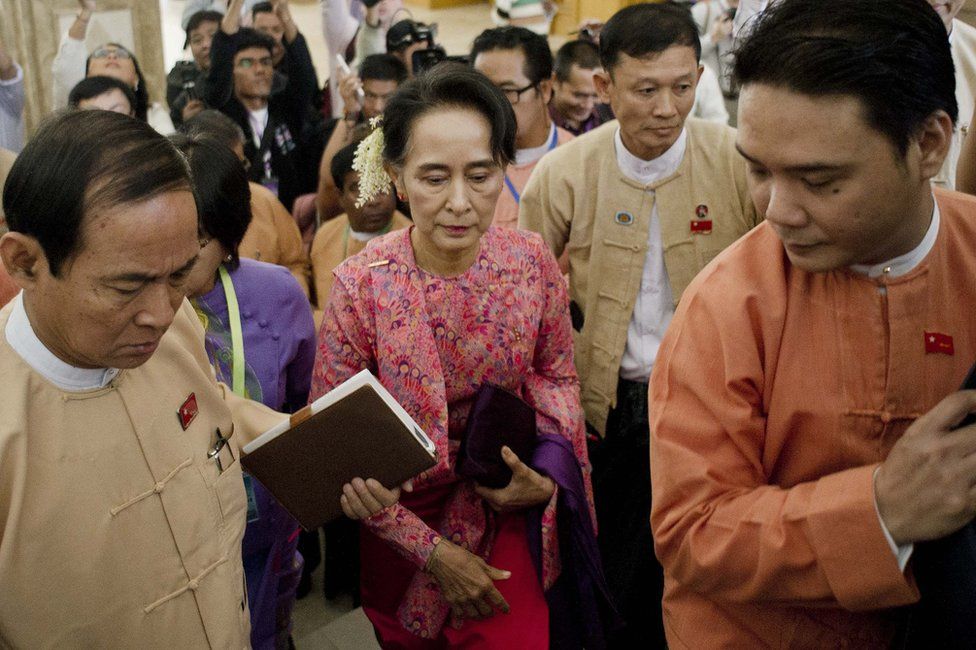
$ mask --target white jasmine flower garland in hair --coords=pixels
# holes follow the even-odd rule
[[[381,125],[382,117],[378,116],[371,119],[370,124],[373,129],[371,133],[358,144],[352,167],[360,174],[359,185],[359,194],[355,207],[360,208],[377,196],[390,191],[391,179],[384,168],[382,156],[385,142]]]

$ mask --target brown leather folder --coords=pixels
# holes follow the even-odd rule
[[[291,428],[241,457],[243,467],[269,490],[288,512],[294,516],[305,529],[310,530],[343,516],[340,504],[342,486],[354,478],[374,478],[388,488],[392,488],[432,467],[437,459],[433,444],[407,415],[408,422],[371,385],[366,384],[320,411],[310,415],[307,407],[292,417]]]

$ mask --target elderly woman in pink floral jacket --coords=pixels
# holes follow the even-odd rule
[[[413,491],[398,497],[377,485],[376,499],[358,482],[362,499],[347,485],[344,509],[362,520],[362,603],[384,647],[433,648],[477,643],[482,648],[514,643],[521,648],[550,646],[549,597],[567,557],[560,557],[559,533],[578,529],[593,541],[592,499],[566,288],[552,253],[535,234],[490,228],[494,205],[502,186],[503,169],[514,150],[514,116],[505,96],[479,75],[464,68],[442,67],[403,87],[390,102],[381,132],[385,139],[383,154],[399,195],[410,204],[415,226],[381,237],[336,270],[333,291],[324,315],[312,387],[313,399],[366,367],[373,372],[436,443],[438,465],[413,480]],[[484,381],[499,385],[521,395],[536,410],[539,442],[534,458],[519,459],[507,447],[502,455],[514,474],[509,486],[495,491],[461,479],[454,471],[457,451],[473,396]],[[576,520],[563,522],[564,504],[571,504]],[[584,629],[578,639],[593,637],[593,629]]]

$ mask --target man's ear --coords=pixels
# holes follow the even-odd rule
[[[543,102],[548,105],[552,99],[553,91],[553,83],[551,79],[544,79],[539,83],[538,90]]]
[[[600,103],[609,104],[610,102],[610,88],[612,84],[612,80],[609,73],[603,70],[599,70],[594,72],[593,78],[595,87],[600,99]]]
[[[926,179],[930,179],[939,174],[950,149],[954,131],[954,126],[950,117],[945,111],[940,109],[930,114],[918,129],[915,136],[914,141],[919,153],[919,174]]]
[[[33,237],[17,232],[9,232],[0,237],[0,259],[14,282],[22,289],[29,289],[35,286],[41,268],[46,267],[46,258],[38,241]]]

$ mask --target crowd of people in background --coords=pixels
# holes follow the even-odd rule
[[[966,586],[946,583],[935,560],[963,546],[961,573],[976,572],[974,435],[975,392],[957,391],[976,355],[976,200],[955,191],[976,193],[976,140],[966,137],[976,110],[976,29],[958,19],[961,0],[709,0],[631,4],[604,22],[588,20],[554,51],[549,36],[558,1],[497,0],[491,20],[463,53],[446,53],[434,25],[412,19],[399,0],[320,0],[328,60],[315,61],[287,0],[187,0],[182,18],[186,56],[166,76],[165,105],[153,100],[134,51],[119,42],[85,46],[97,0],[80,0],[50,68],[54,114],[26,139],[24,70],[0,41],[0,179],[5,179],[0,228],[0,342],[0,646],[135,644],[148,638],[187,647],[293,648],[291,612],[324,562],[324,595],[353,594],[384,648],[913,647],[928,635],[962,647],[976,639],[946,621]],[[308,532],[238,462],[243,443],[366,368],[373,372],[436,444],[437,465],[402,488],[357,477],[342,492],[345,519]],[[507,389],[535,409],[538,444],[531,458],[502,451],[512,482],[495,490],[459,477],[455,464],[470,409],[485,384]],[[86,538],[79,551],[56,537],[58,525]],[[89,570],[114,575],[91,596]]]

